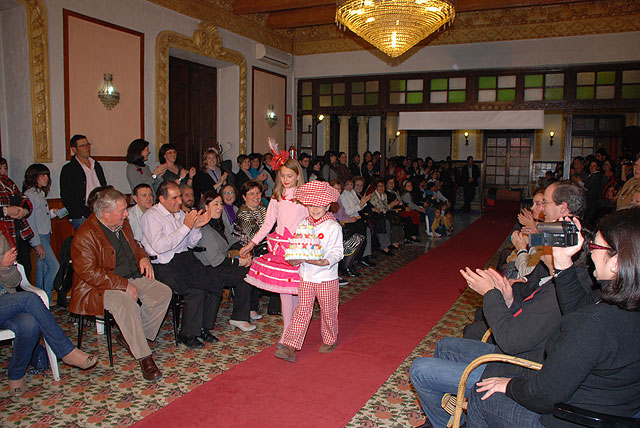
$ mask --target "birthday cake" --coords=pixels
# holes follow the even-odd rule
[[[285,252],[284,258],[287,260],[321,260],[324,258],[322,246],[320,242],[320,238],[316,236],[314,226],[303,220],[298,226],[292,238],[289,239],[289,245]]]

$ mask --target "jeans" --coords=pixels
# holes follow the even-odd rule
[[[74,230],[78,230],[79,227],[85,222],[87,218],[85,217],[80,217],[82,218],[70,219],[69,220]]]
[[[410,378],[420,400],[423,410],[434,427],[445,427],[449,419],[449,414],[444,411],[441,406],[442,396],[446,393],[456,393],[461,375],[468,364],[477,357],[491,353],[495,350],[495,346],[479,341],[454,337],[447,337],[438,341],[433,357],[418,358],[412,364],[410,370]],[[480,366],[469,375],[467,382],[466,395],[470,393],[474,385],[480,378],[484,370],[484,366]]]
[[[37,256],[36,286],[44,290],[47,294],[50,302],[51,302],[52,296],[53,283],[60,266],[50,245],[50,234],[39,235],[41,244],[45,251],[45,257],[42,261]]]
[[[60,358],[69,354],[75,347],[66,336],[42,301],[36,294],[29,292],[19,292],[0,296],[0,329],[8,329],[14,332],[16,336],[13,347],[13,355],[8,368],[8,376],[10,380],[18,380],[23,377],[41,332],[55,354]]]
[[[545,428],[541,421],[541,415],[527,409],[502,393],[495,393],[486,400],[480,400],[485,392],[477,392],[473,391],[470,398],[467,414],[467,428],[509,428],[513,427],[530,428]]]

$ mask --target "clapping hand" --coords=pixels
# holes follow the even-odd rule
[[[537,226],[533,215],[531,211],[525,208],[523,208],[521,212],[518,215],[518,220],[520,224],[524,227],[528,228],[537,229]]]
[[[167,165],[166,164],[163,164],[159,165],[154,168],[153,175],[156,175],[156,177],[160,177],[161,176],[165,173],[167,169]]]
[[[495,288],[494,282],[490,276],[486,273],[480,269],[476,269],[476,272],[472,271],[468,266],[464,269],[459,270],[461,274],[467,282],[468,286],[479,294],[483,296],[489,291]]]
[[[15,264],[17,256],[17,249],[18,248],[14,247],[4,253],[0,263],[3,268],[8,268]]]
[[[210,221],[211,217],[211,211],[209,210],[204,211],[204,213],[202,210],[198,211],[198,216],[195,222],[194,227],[194,228],[198,229],[205,225]]]

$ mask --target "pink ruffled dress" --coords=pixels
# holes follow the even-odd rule
[[[298,294],[300,279],[297,266],[290,265],[284,258],[285,251],[288,247],[288,242],[298,225],[308,214],[307,208],[293,200],[296,188],[285,189],[284,196],[280,201],[274,199],[270,201],[264,223],[258,233],[253,237],[252,242],[257,245],[267,236],[267,240],[269,253],[254,259],[245,280],[250,284],[262,289],[278,293],[291,294]],[[266,236],[272,228],[275,223],[276,227],[274,232]]]

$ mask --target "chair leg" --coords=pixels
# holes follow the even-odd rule
[[[79,315],[78,328],[77,349],[81,349],[83,331],[84,321],[84,317],[83,315]]]
[[[60,379],[58,363],[57,358],[55,354],[45,339],[45,347],[49,360],[54,380],[55,381],[59,381]]]
[[[112,341],[111,332],[111,314],[105,308],[104,313],[104,318],[105,330],[107,342],[109,356],[110,366],[113,367]]]
[[[173,321],[174,339],[177,347],[178,345],[178,334],[180,315],[180,295],[174,293],[172,296],[171,306],[172,306]]]

